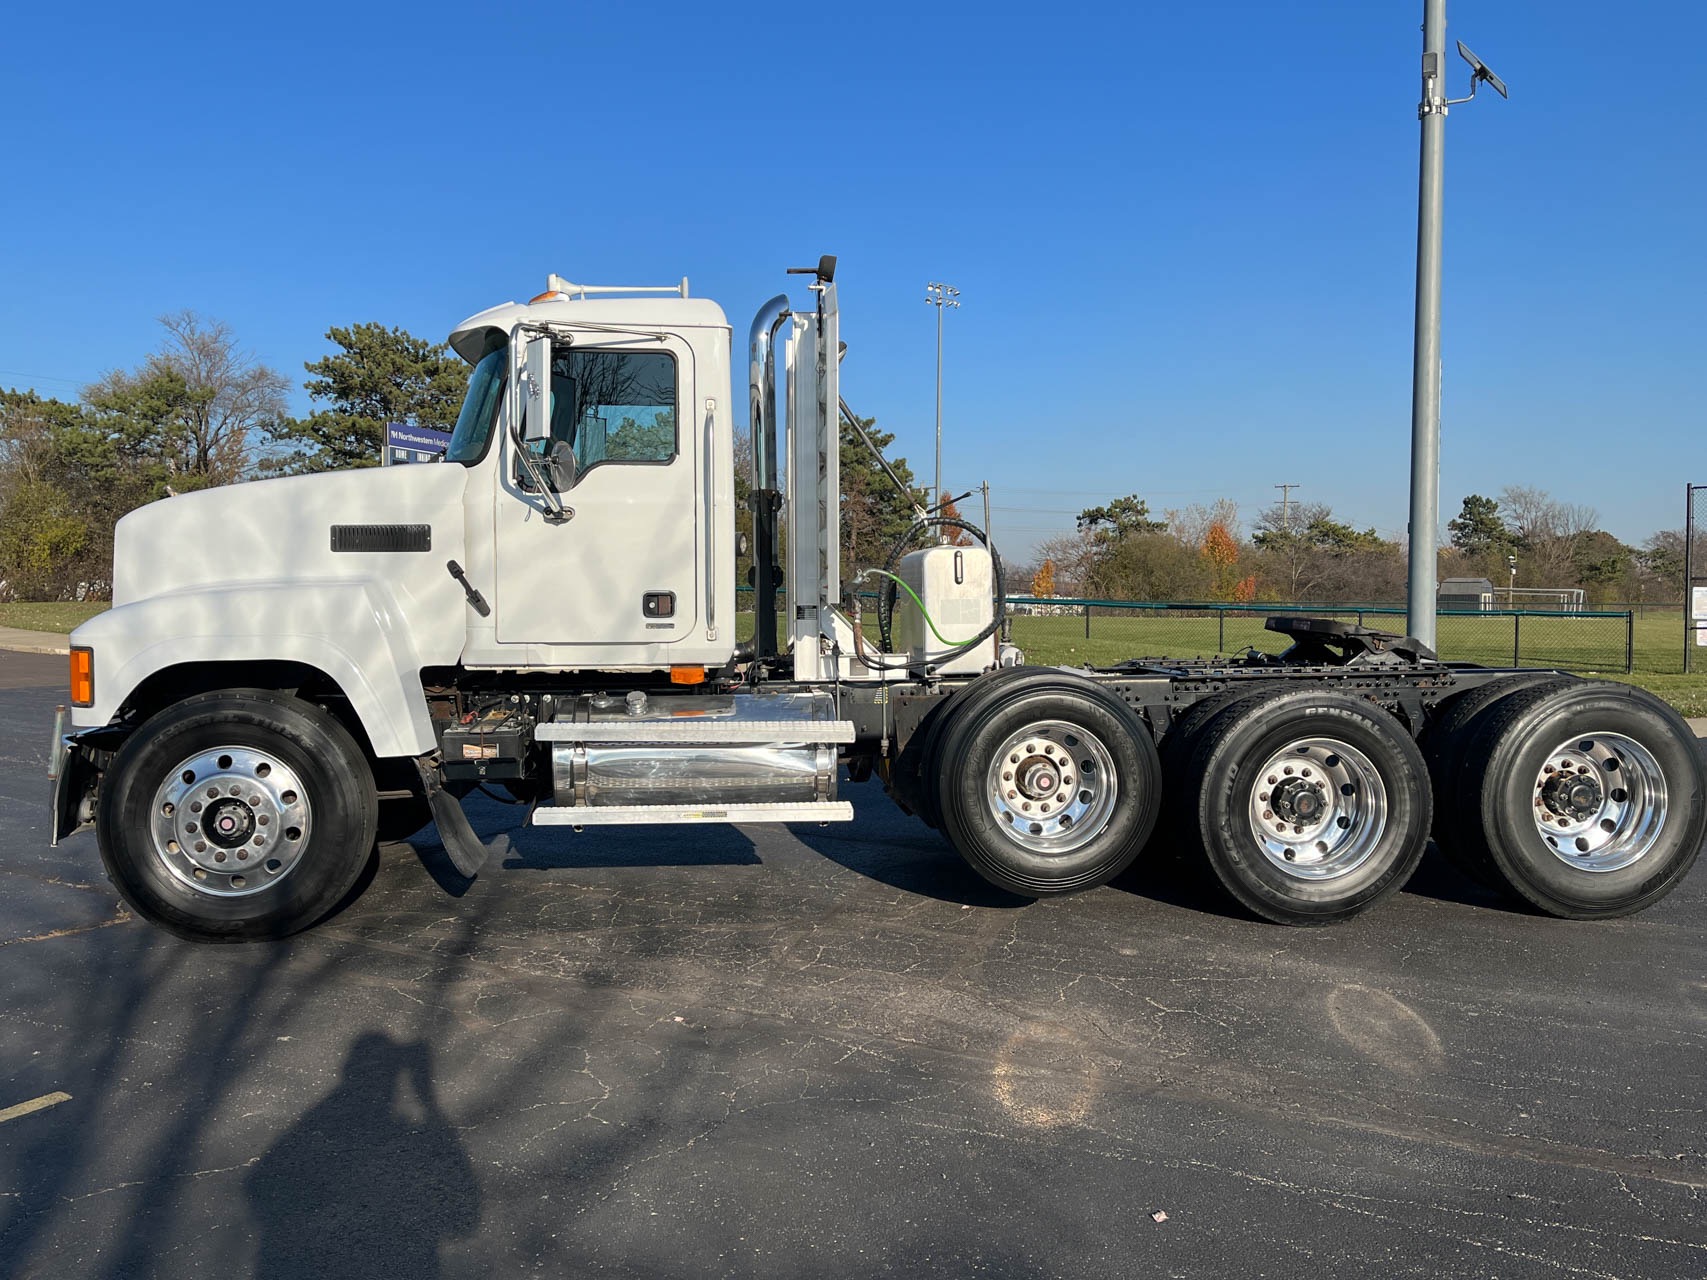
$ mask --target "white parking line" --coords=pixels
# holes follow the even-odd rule
[[[58,1091],[0,1110],[0,1125],[8,1122],[71,1100],[71,1095]]]

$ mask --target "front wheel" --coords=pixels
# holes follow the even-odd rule
[[[316,922],[343,900],[363,870],[376,838],[376,801],[370,768],[350,733],[323,709],[286,695],[263,691],[231,691],[200,696],[168,708],[140,727],[120,748],[99,792],[97,826],[103,864],[122,896],[139,915],[177,935],[199,941],[239,941],[286,936]]]
[[[1145,723],[1117,697],[1087,680],[1040,673],[1005,686],[994,696],[969,700],[944,723],[931,764],[944,833],[973,868],[995,885],[1033,898],[1079,890],[1106,883],[1131,863],[1153,832],[1160,806],[1160,765],[1155,743]]]

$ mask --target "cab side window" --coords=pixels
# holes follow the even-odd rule
[[[676,361],[669,353],[570,349],[553,357],[552,438],[565,440],[573,446],[579,474],[603,463],[668,464],[677,454]]]

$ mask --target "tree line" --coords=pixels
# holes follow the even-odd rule
[[[1262,509],[1246,535],[1236,506],[1228,500],[1164,512],[1158,519],[1139,495],[1128,495],[1080,512],[1074,531],[1044,541],[1030,564],[1009,571],[1008,589],[1029,594],[1128,600],[1402,604],[1406,595],[1407,548],[1403,540],[1345,524],[1326,503],[1291,501]],[[1509,486],[1493,498],[1471,493],[1448,525],[1449,543],[1440,550],[1439,578],[1488,578],[1497,597],[1514,582],[1521,588],[1581,589],[1588,605],[1631,602],[1676,603],[1683,599],[1684,531],[1660,530],[1636,547],[1601,529],[1594,509],[1562,502],[1537,487]],[[1707,537],[1698,533],[1698,552],[1707,566]]]

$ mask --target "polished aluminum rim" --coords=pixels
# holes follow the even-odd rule
[[[986,791],[988,807],[1014,842],[1032,853],[1063,856],[1082,848],[1106,828],[1114,812],[1119,787],[1112,754],[1101,740],[1077,724],[1048,720],[1031,725],[1009,737],[995,755],[987,772]]]
[[[311,836],[312,814],[305,790],[295,771],[276,756],[247,747],[223,746],[202,751],[182,761],[159,786],[152,801],[151,835],[155,854],[171,876],[197,891],[219,897],[240,897],[263,891],[289,874],[299,862]]]
[[[1533,812],[1536,830],[1556,856],[1570,868],[1599,873],[1620,870],[1643,858],[1656,844],[1668,812],[1666,780],[1661,765],[1649,749],[1633,739],[1617,733],[1592,733],[1574,736],[1555,746],[1535,778]]]
[[[1290,877],[1311,882],[1346,876],[1367,862],[1387,829],[1390,808],[1385,784],[1370,758],[1354,746],[1332,738],[1314,737],[1293,740],[1252,774],[1248,811],[1250,831],[1267,860]]]

